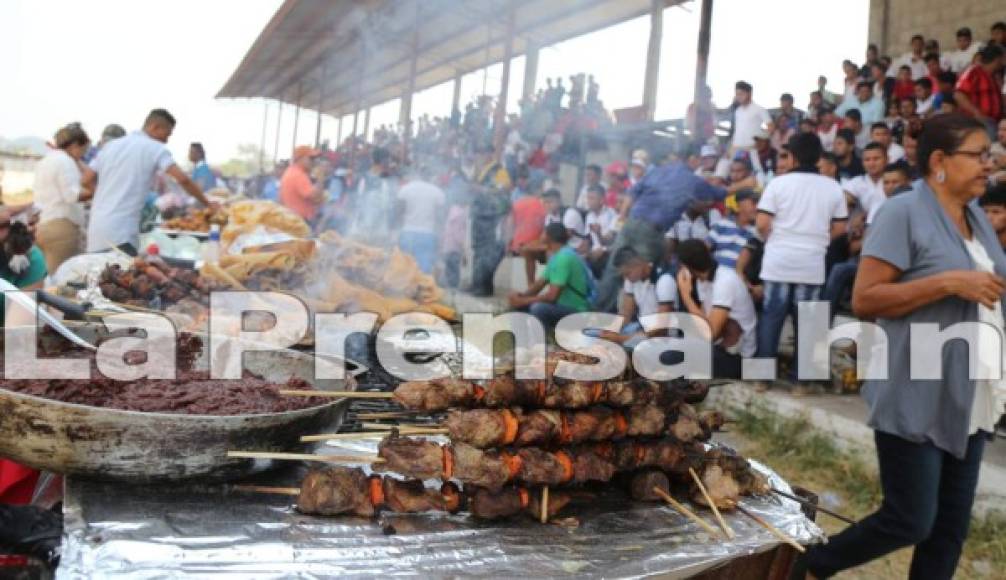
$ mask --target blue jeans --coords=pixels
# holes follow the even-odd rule
[[[566,316],[578,312],[578,311],[570,307],[559,304],[542,302],[535,302],[528,307],[528,312],[539,320],[547,329],[554,328],[559,321]]]
[[[846,261],[835,264],[829,274],[822,293],[822,298],[830,302],[830,318],[833,320],[837,312],[842,301],[847,294],[852,289],[858,269],[859,260],[859,256],[855,256]]]
[[[867,562],[904,547],[915,545],[909,573],[909,579],[949,580],[954,574],[968,530],[986,437],[980,433],[969,437],[965,459],[959,459],[929,443],[914,443],[896,436],[878,431],[875,436],[883,498],[882,506],[874,513],[832,537],[827,544],[812,546],[806,554],[807,569],[818,578],[825,578],[841,571]]]
[[[784,323],[788,315],[792,315],[794,328],[797,328],[797,304],[801,302],[818,300],[822,287],[818,285],[801,284],[769,281],[764,280],[764,295],[762,315],[757,326],[757,357],[772,358],[777,356],[780,338]]]
[[[433,271],[437,257],[437,238],[435,234],[420,232],[402,231],[399,235],[399,248],[413,256],[422,272],[427,274]]]

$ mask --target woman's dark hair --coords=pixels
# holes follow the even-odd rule
[[[976,132],[985,132],[986,128],[983,123],[973,118],[960,114],[951,113],[935,116],[924,122],[918,138],[917,155],[917,164],[922,174],[928,176],[930,171],[929,160],[934,152],[941,151],[948,155],[956,152],[969,135]]]
[[[62,149],[75,145],[86,145],[90,143],[90,138],[79,123],[72,123],[58,130],[54,137],[55,143],[57,148]]]
[[[691,270],[704,273],[712,271],[716,266],[708,247],[704,241],[696,239],[690,239],[681,242],[677,247],[676,252],[680,262]]]

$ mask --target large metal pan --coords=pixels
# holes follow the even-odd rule
[[[349,404],[348,399],[337,399],[322,405],[301,410],[269,414],[217,416],[136,412],[66,403],[0,389],[0,456],[40,469],[63,474],[141,483],[199,478],[226,480],[245,476],[264,467],[266,463],[226,458],[227,450],[267,450],[304,449],[298,438],[305,434],[335,431],[340,426]],[[270,352],[245,353],[244,368],[271,381],[284,382],[291,377],[303,378],[320,390],[355,390],[353,377],[364,371],[363,367],[347,361],[347,380],[322,380],[314,378],[313,356],[288,350]],[[76,324],[72,326],[83,338],[94,341],[106,332],[102,325]],[[203,353],[194,361],[197,368],[208,368],[207,345],[205,339]],[[40,341],[65,339],[42,333]]]

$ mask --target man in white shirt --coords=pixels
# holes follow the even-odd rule
[[[779,340],[786,317],[791,313],[795,316],[799,302],[818,299],[825,280],[825,253],[832,239],[845,231],[848,214],[844,194],[836,180],[818,174],[816,167],[822,153],[820,141],[814,134],[795,135],[790,141],[789,146],[797,166],[794,170],[771,181],[761,196],[758,207],[757,228],[765,244],[761,275],[764,282],[764,298],[762,318],[758,326],[758,357],[775,357],[778,351]]]
[[[707,246],[696,239],[680,244],[676,253],[681,264],[677,277],[682,309],[692,315],[702,319],[708,324],[709,332],[707,339],[713,341],[713,376],[717,378],[742,378],[742,358],[749,358],[756,353],[756,339],[757,317],[753,301],[744,282],[734,269],[715,263]],[[693,295],[693,289],[697,290],[698,303]]]
[[[890,127],[885,122],[877,122],[872,125],[870,135],[871,141],[878,143],[886,148],[887,158],[887,162],[893,163],[905,158],[905,151],[903,147],[894,141]]]
[[[586,228],[583,216],[578,209],[571,207],[563,208],[561,204],[561,193],[555,189],[550,189],[543,194],[542,198],[548,212],[545,219],[545,226],[554,223],[561,223],[566,227],[569,238],[568,245],[581,254],[585,253],[588,245]]]
[[[956,42],[958,50],[948,52],[945,56],[946,61],[949,71],[959,74],[969,67],[973,62],[975,54],[984,47],[981,42],[972,42],[972,33],[969,27],[963,27],[958,30],[956,34]]]
[[[584,210],[588,209],[587,195],[590,188],[599,185],[601,181],[602,173],[601,167],[595,164],[587,165],[584,171],[584,184],[577,198],[575,206],[579,209]]]
[[[902,66],[908,66],[912,72],[912,79],[915,80],[927,76],[927,69],[923,53],[925,45],[924,37],[917,34],[911,37],[911,51],[903,55],[893,62],[888,69],[888,75],[893,77]]]
[[[769,134],[773,129],[771,116],[766,109],[752,101],[753,86],[744,81],[738,81],[735,86],[735,106],[733,116],[733,124],[732,147],[736,149],[748,149],[754,145],[754,135],[761,128],[765,128]]]
[[[205,205],[209,204],[201,189],[174,161],[166,146],[175,126],[175,118],[165,109],[155,109],[149,113],[141,130],[107,143],[90,164],[94,172],[90,181],[97,180],[87,235],[87,252],[95,252],[126,243],[138,246],[140,217],[155,177],[162,172],[173,178],[190,195]],[[88,182],[85,187],[93,184]]]
[[[673,312],[677,297],[677,286],[671,273],[660,269],[652,262],[648,261],[629,245],[618,250],[613,259],[613,265],[617,268],[624,279],[623,288],[623,297],[620,303],[619,314],[623,319],[624,325],[620,333],[607,331],[600,334],[602,338],[622,344],[627,348],[632,349],[647,336],[638,320],[643,317],[658,313]]]
[[[887,198],[884,191],[883,184],[884,169],[887,164],[886,148],[880,143],[870,142],[863,151],[862,161],[866,174],[843,181],[842,188],[855,198],[867,217],[867,224],[871,224],[873,217]]]
[[[700,161],[699,166],[694,170],[695,175],[703,178],[707,180],[718,180],[724,183],[729,176],[730,166],[730,161],[720,155],[719,150],[715,145],[708,144],[702,146],[700,150]],[[752,137],[752,141],[758,136],[757,131]]]
[[[608,251],[616,236],[616,225],[619,217],[617,212],[604,204],[605,189],[597,183],[589,189],[587,193],[588,210],[584,219],[585,227],[589,240],[587,259],[597,277],[603,270],[608,258]]]
[[[437,233],[445,212],[446,196],[443,190],[428,181],[429,176],[424,169],[417,175],[411,175],[412,179],[398,190],[397,197],[399,203],[402,227],[399,237],[399,247],[414,257],[420,269],[427,274],[433,271],[438,255]]]
[[[915,81],[916,113],[921,117],[927,117],[933,109],[933,104],[934,100],[932,79],[926,77]]]

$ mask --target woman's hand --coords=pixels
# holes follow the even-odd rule
[[[991,273],[966,270],[957,270],[944,273],[945,282],[949,293],[965,300],[980,303],[991,309],[1006,290],[1006,279]]]

